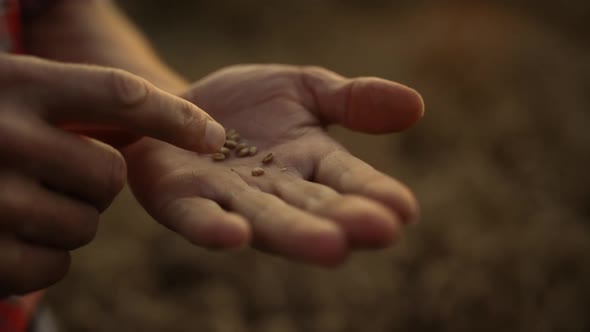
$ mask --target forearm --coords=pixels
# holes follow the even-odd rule
[[[147,79],[161,88],[173,93],[178,93],[185,90],[189,86],[186,81],[162,62],[144,37],[138,30],[111,1],[99,0],[58,0],[56,4],[40,15],[31,20],[25,27],[25,45],[29,53],[43,57],[60,61],[96,64],[124,69]]]

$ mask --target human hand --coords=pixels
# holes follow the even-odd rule
[[[46,287],[62,277],[69,266],[69,251],[89,242],[95,234],[100,213],[107,208],[126,181],[126,165],[122,156],[116,149],[99,141],[68,132],[59,127],[85,129],[98,126],[121,130],[122,136],[145,135],[157,138],[188,149],[203,152],[214,151],[223,144],[225,134],[220,125],[210,121],[206,113],[187,101],[159,90],[143,79],[119,70],[90,66],[63,64],[29,57],[0,54],[0,296],[19,294]]]
[[[398,84],[377,78],[347,79],[321,68],[272,65],[252,65],[231,67],[214,73],[195,84],[184,96],[204,108],[227,128],[235,128],[250,144],[258,147],[259,151],[255,157],[235,158],[221,162],[213,162],[210,156],[197,154],[151,140],[139,142],[124,152],[130,168],[129,181],[136,196],[150,214],[158,221],[196,244],[210,248],[239,246],[251,242],[258,248],[294,259],[326,265],[339,263],[351,249],[386,247],[396,239],[401,225],[416,219],[417,205],[413,196],[406,187],[353,156],[325,133],[325,124],[337,123],[354,130],[378,134],[406,129],[423,115],[422,98],[413,90]],[[276,164],[265,166],[265,175],[257,177],[251,176],[250,170],[261,165],[262,156],[274,152]]]

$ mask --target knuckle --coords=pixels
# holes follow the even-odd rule
[[[122,189],[126,181],[126,176],[127,172],[126,165],[124,158],[121,153],[113,149],[109,155],[107,163],[108,169],[109,170],[107,176],[108,176],[107,195],[114,196],[118,194]]]
[[[11,219],[15,217],[19,217],[23,212],[27,210],[28,202],[32,201],[30,193],[26,190],[23,187],[15,177],[11,176],[0,175],[0,217]]]
[[[10,169],[27,169],[31,170],[38,167],[37,160],[41,159],[40,155],[43,155],[47,150],[46,146],[48,139],[39,135],[40,124],[39,120],[23,109],[15,108],[6,112],[0,109],[0,161],[2,165]]]
[[[107,69],[107,80],[117,104],[127,107],[131,107],[136,106],[142,103],[148,98],[149,88],[147,81],[135,76],[132,74],[123,70],[117,69]]]
[[[1,263],[5,266],[0,266],[0,296],[9,295],[21,295],[46,288],[54,284],[63,278],[69,269],[70,263],[70,256],[68,252],[55,250],[51,249],[31,255],[30,250],[26,247],[14,243],[11,247],[12,257],[8,260]]]
[[[97,210],[89,206],[83,208],[75,220],[70,220],[69,223],[73,229],[70,232],[70,240],[66,245],[66,250],[73,250],[87,245],[93,241],[96,235],[100,216]]]
[[[178,138],[182,141],[186,141],[185,137],[186,133],[194,133],[194,136],[189,138],[190,141],[195,140],[202,141],[205,135],[206,117],[203,113],[196,111],[194,106],[188,101],[182,101],[179,107],[179,112],[181,119],[180,125],[182,129],[177,131]],[[195,128],[200,128],[196,130]]]
[[[298,75],[302,75],[305,81],[314,82],[319,77],[333,76],[335,73],[329,70],[324,67],[315,65],[303,65],[301,66],[292,67],[292,73]]]
[[[188,213],[186,206],[182,205],[179,200],[175,199],[171,199],[163,203],[156,208],[155,211],[157,215],[162,216],[162,218],[158,218],[158,222],[162,225],[170,229],[175,229],[175,224],[179,221],[185,219]]]
[[[126,164],[124,159],[120,152],[110,147],[106,147],[106,151],[104,158],[103,165],[104,173],[103,177],[100,181],[102,182],[101,187],[103,188],[101,198],[96,207],[101,211],[102,211],[108,207],[115,197],[122,189],[125,185],[127,172]]]
[[[301,71],[310,73],[319,72],[324,72],[328,70],[323,67],[315,65],[303,65],[298,68],[301,70]]]
[[[59,251],[52,254],[51,263],[47,264],[48,263],[42,264],[47,267],[45,267],[44,271],[40,271],[39,275],[39,279],[35,280],[29,288],[33,288],[33,290],[43,289],[48,287],[56,283],[65,277],[69,269],[70,265],[70,256],[68,252],[64,251]],[[23,293],[27,293],[31,291],[30,289]]]
[[[204,126],[205,121],[205,117],[202,113],[195,111],[195,107],[190,102],[186,101],[182,101],[179,107],[179,111],[181,116],[182,122],[181,124],[183,128],[194,128],[195,124],[200,124]]]
[[[400,216],[406,223],[419,217],[419,206],[418,201],[416,197],[412,191],[405,185],[400,183],[399,186],[400,193],[398,197],[400,202],[398,207]]]
[[[23,74],[31,73],[31,70],[25,70],[26,67],[24,66],[23,61],[18,61],[18,58],[16,56],[0,53],[0,70],[2,81],[7,82],[21,81]]]
[[[26,56],[20,55],[16,56],[12,55],[3,55],[0,59],[0,70],[2,81],[9,82],[12,86],[16,83],[25,84],[34,82],[45,79],[48,77],[47,73],[51,63],[50,61],[33,56]]]
[[[23,225],[17,234],[32,243],[43,245],[47,245],[64,250],[73,250],[89,244],[94,238],[96,234],[99,220],[99,213],[95,208],[89,205],[63,205],[60,207],[46,207],[37,212],[35,216],[30,220],[26,220],[21,223]]]

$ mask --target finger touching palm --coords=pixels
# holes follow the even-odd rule
[[[324,126],[336,123],[354,130],[370,133],[387,133],[406,129],[423,115],[422,98],[414,90],[392,82],[376,78],[347,79],[321,68],[272,65],[249,65],[232,67],[216,72],[196,83],[183,97],[200,106],[226,127],[236,129],[247,144],[259,148],[256,155],[244,158],[232,157],[220,162],[213,161],[211,157],[180,149],[158,141],[145,139],[125,150],[129,166],[130,185],[139,201],[156,220],[199,245],[212,248],[234,247],[249,243],[260,249],[294,259],[325,265],[339,263],[351,249],[386,247],[395,241],[402,225],[416,219],[417,206],[412,194],[406,187],[353,156],[325,133]],[[261,164],[262,157],[271,152],[276,156],[271,163]],[[252,176],[251,169],[261,166],[265,171],[262,176]]]

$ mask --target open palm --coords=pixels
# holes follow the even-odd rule
[[[324,126],[335,122],[355,130],[372,133],[383,133],[402,130],[410,126],[423,114],[422,99],[415,91],[401,85],[377,78],[346,79],[322,68],[273,65],[247,65],[227,68],[214,73],[198,82],[183,96],[201,107],[227,128],[235,128],[249,144],[258,147],[258,155],[244,158],[233,157],[221,162],[213,162],[210,155],[201,155],[157,141],[144,139],[125,151],[129,166],[129,182],[138,200],[155,219],[196,244],[210,248],[233,247],[249,243],[260,249],[307,262],[329,265],[340,262],[351,249],[385,247],[396,239],[401,225],[415,219],[417,207],[412,194],[401,184],[353,156],[325,133]],[[263,165],[260,159],[269,152],[275,153],[274,162]],[[253,177],[250,171],[257,166],[265,169],[264,175]]]

